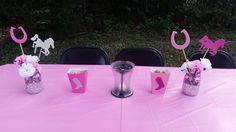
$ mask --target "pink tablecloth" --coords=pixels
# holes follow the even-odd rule
[[[43,65],[43,69],[42,73],[43,77],[44,91],[37,95],[28,95],[24,90],[24,83],[23,78],[19,77],[17,70],[17,66],[13,65],[5,65],[0,67],[0,132],[93,132],[91,131],[101,132],[107,131],[108,132],[236,132],[236,70],[222,70],[216,69],[209,71],[203,72],[201,86],[199,95],[195,97],[189,97],[181,94],[181,87],[184,74],[177,68],[166,68],[171,71],[171,75],[167,89],[166,95],[155,95],[150,93],[150,67],[135,67],[131,85],[135,92],[132,97],[125,99],[119,99],[112,96],[109,92],[113,86],[113,75],[110,66],[85,66],[89,68],[88,88],[86,94],[78,94],[72,93],[66,73],[69,67],[76,67],[78,66],[60,65]]]

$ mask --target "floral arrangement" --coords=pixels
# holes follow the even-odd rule
[[[31,94],[36,94],[41,92],[43,88],[41,85],[42,78],[41,77],[41,68],[39,64],[39,62],[41,54],[42,53],[46,56],[48,56],[50,53],[49,49],[52,48],[54,48],[54,40],[51,38],[49,38],[45,40],[44,41],[40,39],[38,35],[36,33],[31,39],[33,42],[34,54],[36,54],[37,48],[40,47],[40,51],[39,56],[25,55],[22,45],[23,44],[27,41],[27,34],[23,27],[21,26],[17,28],[20,30],[21,30],[22,34],[23,37],[20,39],[15,36],[14,31],[16,29],[15,27],[11,27],[10,30],[10,35],[13,41],[19,45],[21,50],[22,55],[21,55],[17,57],[16,58],[14,62],[15,64],[19,65],[19,67],[18,71],[20,76],[24,78],[26,86],[25,88],[28,93]]]
[[[14,63],[20,66],[20,68],[18,70],[20,76],[25,78],[34,76],[38,74],[40,74],[41,70],[41,68],[38,62],[39,62],[39,58],[37,56],[27,55],[22,55],[20,56],[19,56],[16,58]]]
[[[196,60],[183,63],[183,65],[181,67],[181,71],[185,72],[186,74],[184,79],[184,83],[186,83],[192,85],[199,85],[201,77],[201,72],[204,70],[208,70],[212,68],[211,63],[209,59],[203,58],[205,59]]]
[[[199,62],[199,60],[191,61],[184,62],[181,67],[181,71],[185,72],[185,73],[189,72],[189,70],[196,68],[202,69],[201,70],[201,71],[205,70],[209,70],[212,69],[212,65],[209,59],[205,58],[201,58]]]

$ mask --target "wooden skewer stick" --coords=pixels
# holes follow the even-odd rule
[[[183,50],[183,54],[186,61],[187,63],[188,60],[186,56],[185,50],[183,48],[182,52]]]
[[[184,57],[187,65],[187,69],[189,72],[188,58],[187,60],[186,54],[184,49],[182,50],[184,55]]]
[[[20,47],[21,50],[23,56],[24,54],[23,48],[21,44],[20,45],[19,43]]]
[[[203,57],[204,58],[205,58],[210,49],[208,48],[205,53]]]
[[[42,49],[41,47],[39,54],[39,58],[38,56],[39,60],[40,60]]]

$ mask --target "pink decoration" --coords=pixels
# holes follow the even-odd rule
[[[199,69],[201,72],[203,71],[204,67],[201,62],[202,61],[197,60],[193,60],[195,61],[192,61],[192,67],[190,67],[190,69],[195,68]],[[195,74],[196,74],[196,73],[195,72]]]
[[[10,35],[13,40],[14,41],[20,45],[20,50],[21,48],[22,55],[24,55],[24,51],[22,47],[22,44],[26,42],[27,38],[27,35],[25,31],[21,25],[19,28],[22,32],[23,34],[23,38],[21,39],[16,38],[14,32],[15,28],[13,27],[10,28]]]
[[[16,58],[14,63],[18,65],[22,65],[26,60],[27,56],[26,55],[22,55],[20,56],[19,56]]]
[[[20,29],[23,34],[23,38],[21,39],[16,38],[14,34],[14,30],[17,29],[15,27],[11,27],[10,30],[10,35],[11,37],[16,43],[21,44],[25,43],[27,39],[27,35],[25,31],[21,25],[18,29]]]
[[[174,48],[181,50],[184,50],[187,46],[188,48],[188,46],[190,43],[190,38],[188,32],[184,29],[180,32],[183,33],[185,35],[185,39],[186,39],[184,44],[182,45],[177,44],[175,40],[175,36],[177,35],[177,32],[175,31],[172,32],[171,39],[171,43]]]
[[[170,74],[169,72],[167,73],[157,73],[153,70],[151,70],[151,85],[152,93],[157,94],[164,94],[166,90],[166,88],[169,78]]]
[[[40,73],[42,69],[39,63],[35,62],[28,62],[31,63],[36,70]]]
[[[87,83],[87,73],[88,73],[87,69],[83,68],[70,68],[67,73],[72,89],[73,92],[78,93],[84,93],[86,89]]]
[[[192,62],[191,67],[189,67],[189,71],[186,73],[185,78],[185,79],[189,79],[187,80],[189,84],[194,85],[198,85],[196,84],[200,83],[201,72],[203,71],[203,66],[199,60],[196,60]]]
[[[223,48],[224,46],[225,40],[223,39],[219,39],[214,42],[207,37],[209,36],[204,36],[203,38],[199,40],[199,42],[201,45],[200,49],[198,50],[202,50],[202,54],[204,51],[204,50],[208,49],[208,48],[212,50],[209,52],[211,55],[212,56],[216,55],[217,52],[219,48]]]

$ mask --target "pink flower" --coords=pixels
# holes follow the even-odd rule
[[[41,67],[37,62],[30,62],[36,70],[40,73],[42,68]]]
[[[25,62],[27,57],[25,56],[27,55],[20,55],[22,56],[18,56],[15,60],[14,63],[20,65],[21,65]]]
[[[193,63],[191,69],[195,68],[201,70],[199,72],[203,71],[204,68],[202,64],[201,65],[201,61],[197,60],[193,61]]]

